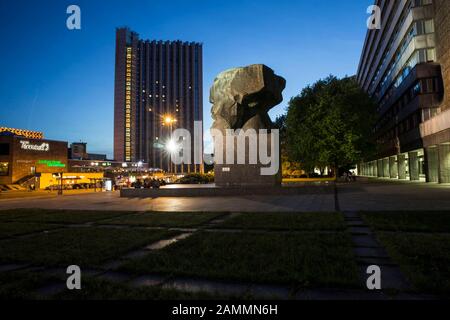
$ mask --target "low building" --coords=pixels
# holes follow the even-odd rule
[[[34,177],[38,176],[43,173],[57,173],[66,172],[68,167],[67,146],[67,142],[39,139],[34,139],[23,136],[16,135],[8,133],[6,134],[0,134],[0,184],[21,184]]]
[[[87,143],[83,142],[73,142],[75,143],[71,143],[69,150],[69,159],[78,160],[87,160],[102,161],[106,161],[107,159],[107,155],[105,154],[88,153],[87,148]]]
[[[53,173],[44,173],[40,174],[38,182],[39,182],[39,189],[55,190],[59,190],[62,184],[63,189],[83,189],[94,188],[96,187],[101,188],[104,180],[104,172],[92,172],[90,173],[63,173],[61,182],[61,175]]]
[[[81,160],[88,159],[87,147],[87,143],[81,142],[75,142],[71,144],[69,150],[69,158],[72,159],[79,159]]]

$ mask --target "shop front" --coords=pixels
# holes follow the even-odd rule
[[[17,184],[23,184],[30,180],[37,179],[42,173],[62,173],[67,171],[68,161],[67,146],[67,142],[38,139],[31,139],[14,135],[0,136],[0,184],[6,185]]]

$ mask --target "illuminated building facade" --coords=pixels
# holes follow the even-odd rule
[[[0,133],[6,134],[10,133],[9,134],[18,136],[22,136],[26,138],[35,139],[43,139],[44,137],[42,132],[28,130],[22,129],[17,129],[4,127],[0,127]]]
[[[68,163],[67,148],[67,142],[38,139],[32,139],[16,135],[4,134],[0,134],[0,185],[21,184],[38,176],[43,173],[55,173],[66,172]]]
[[[115,95],[114,118],[114,157],[116,161],[133,162],[143,161],[151,167],[175,172],[196,172],[201,170],[202,165],[184,165],[176,167],[170,163],[167,151],[167,147],[171,132],[177,128],[183,128],[189,130],[194,138],[194,122],[203,120],[202,89],[202,44],[190,42],[172,41],[158,41],[140,40],[138,34],[126,28],[118,28],[116,34]]]
[[[381,8],[381,16],[382,22],[380,30],[368,30],[358,70],[357,79],[362,88],[377,100],[378,106],[378,120],[374,130],[374,138],[378,147],[378,154],[376,158],[360,165],[360,175],[394,179],[443,183],[450,183],[450,18],[450,0],[402,0],[394,1],[378,0],[374,3]]]

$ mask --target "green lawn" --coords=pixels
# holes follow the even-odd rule
[[[38,299],[42,298],[36,294],[36,290],[45,285],[53,279],[51,277],[45,276],[39,273],[26,272],[18,271],[12,272],[4,272],[0,273],[0,300],[23,300]]]
[[[344,220],[342,214],[338,213],[244,213],[227,220],[219,225],[217,225],[217,228],[255,229],[280,230],[344,230],[345,228]]]
[[[450,235],[415,234],[401,233],[385,233],[381,232],[378,236],[380,240],[386,248],[389,254],[418,289],[423,292],[450,294]]]
[[[450,232],[450,212],[391,212],[369,213],[363,213],[362,216],[365,221],[376,230],[389,231],[423,232]]]
[[[103,229],[105,228],[70,228],[46,234],[42,234],[23,239],[4,240],[1,244],[0,257],[0,262],[30,262],[39,265],[59,265],[66,266],[74,264],[81,267],[96,266],[105,261],[119,256],[128,252],[133,249],[142,247],[161,239],[168,238],[179,233],[164,231]]]
[[[37,232],[55,229],[61,227],[57,225],[39,223],[17,222],[0,222],[0,239],[5,238]]]
[[[37,272],[11,271],[13,272],[0,273],[0,300],[41,300],[45,299],[56,300],[179,300],[214,299],[219,297],[203,293],[191,293],[167,289],[162,289],[160,286],[135,288],[127,285],[89,277],[83,277],[81,282],[82,290],[65,290],[52,296],[41,296],[37,294],[37,290],[48,285],[60,283],[64,286],[67,280]]]
[[[321,286],[358,286],[358,275],[357,266],[351,248],[351,241],[349,236],[344,233],[315,234],[311,233],[293,235],[281,234],[238,234],[201,232],[162,250],[151,253],[143,258],[131,261],[122,267],[122,270],[142,274],[155,272],[170,275],[205,277],[214,279],[272,283],[282,283],[300,287]]]
[[[160,286],[135,288],[123,283],[116,283],[99,279],[89,278],[84,278],[82,281],[82,289],[71,291],[67,290],[55,295],[50,299],[59,300],[194,300],[201,299],[203,300],[216,298],[214,296],[204,293],[191,293],[161,288]]]
[[[33,209],[16,209],[12,210],[0,211],[0,222],[6,221],[23,222],[52,223],[57,223],[78,224],[121,216],[129,214],[131,212],[101,211],[87,211],[65,210],[55,210]]]
[[[143,213],[132,215],[123,216],[101,222],[101,224],[123,225],[127,225],[151,227],[195,227],[208,222],[223,215],[225,213],[203,213],[187,212],[185,213],[181,212],[177,213],[165,212],[149,212],[147,213]]]

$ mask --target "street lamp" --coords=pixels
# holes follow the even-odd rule
[[[164,119],[164,123],[167,125],[172,125],[173,122],[175,122],[175,118],[174,120],[171,116],[165,116]]]
[[[166,150],[171,154],[175,153],[178,149],[178,145],[176,143],[173,139],[170,139],[166,144]]]
[[[169,114],[167,114],[163,116],[163,126],[168,126],[170,131],[169,135],[171,140],[173,129],[173,124],[177,122],[176,118]],[[169,141],[166,145],[166,150],[169,151],[168,168],[169,172],[173,171],[172,170],[172,167],[170,154],[171,154],[175,151],[170,151],[170,149],[176,150],[176,145],[174,141],[170,140]]]

